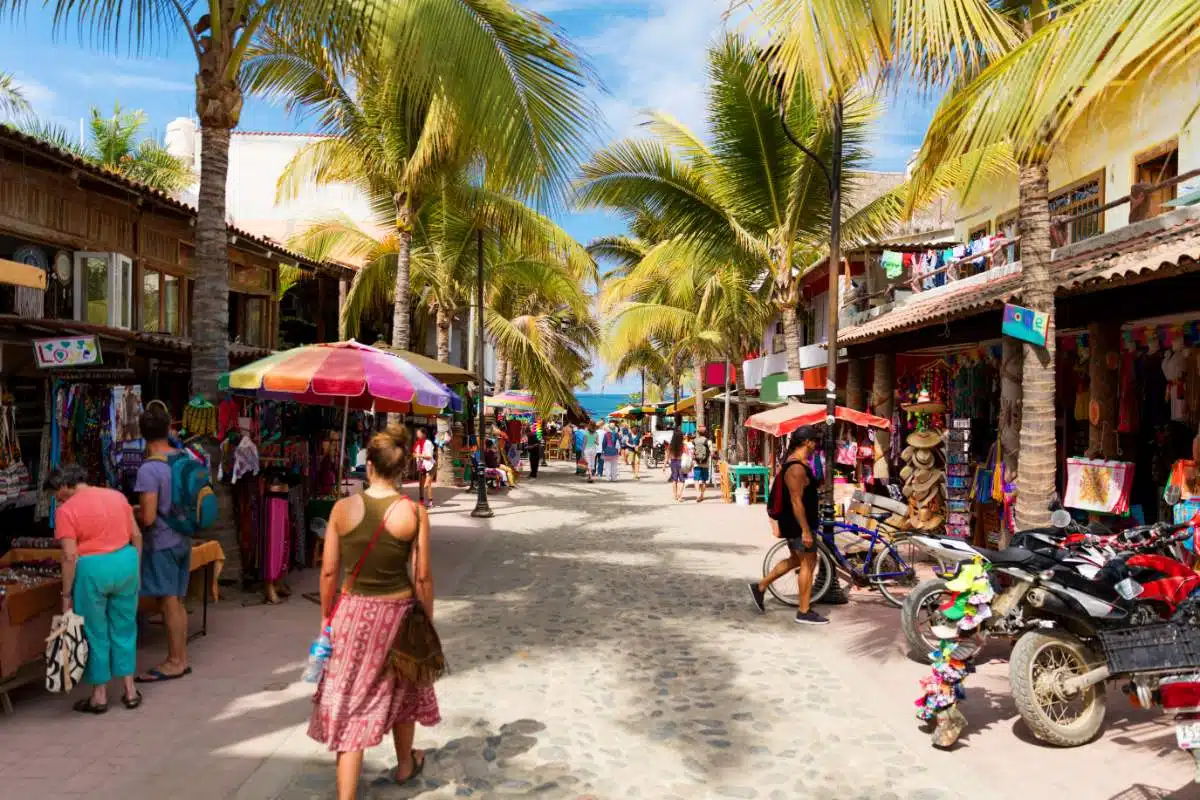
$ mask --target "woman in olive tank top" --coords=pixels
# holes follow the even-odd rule
[[[424,753],[412,749],[416,722],[429,727],[441,721],[433,685],[416,686],[387,667],[389,651],[407,614],[420,602],[429,618],[433,618],[433,586],[428,553],[429,523],[427,512],[395,488],[409,456],[408,432],[394,425],[374,436],[368,446],[367,469],[368,489],[337,502],[331,513],[326,532],[320,583],[322,627],[332,612],[331,631],[332,653],[316,693],[308,734],[337,754],[337,798],[351,800],[356,794],[364,750],[379,743],[387,733],[393,734],[398,762],[394,778],[401,783],[414,779],[424,768]]]

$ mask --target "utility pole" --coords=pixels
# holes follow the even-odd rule
[[[494,514],[488,503],[485,467],[484,464],[485,416],[484,339],[484,246],[483,232],[480,228],[477,232],[477,276],[475,322],[475,344],[476,350],[475,367],[478,392],[478,420],[476,428],[476,460],[477,504],[470,514],[473,518],[491,518]]]
[[[827,180],[831,206],[830,243],[828,274],[827,332],[826,421],[823,445],[826,462],[823,480],[823,500],[821,509],[823,538],[831,542],[834,534],[834,488],[832,464],[835,449],[836,385],[838,316],[840,311],[839,282],[839,267],[841,259],[841,181],[843,152],[843,103],[840,95],[835,99],[832,109],[833,136],[831,161],[829,165],[794,136],[787,123],[782,83],[777,83],[779,114],[782,127],[789,140],[818,166]],[[783,246],[790,247],[792,242],[785,242]]]

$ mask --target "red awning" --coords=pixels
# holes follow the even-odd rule
[[[818,404],[792,403],[752,415],[746,421],[747,426],[777,437],[786,436],[796,429],[808,425],[820,424],[825,421],[826,407]],[[835,415],[837,419],[863,426],[869,426],[885,429],[890,428],[890,421],[884,418],[838,406]]]

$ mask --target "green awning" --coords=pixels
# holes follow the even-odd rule
[[[759,397],[761,401],[770,403],[781,402],[788,399],[780,396],[778,390],[779,384],[788,380],[787,373],[782,372],[765,376],[759,388]]]

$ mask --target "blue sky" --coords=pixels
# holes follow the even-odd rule
[[[602,141],[634,132],[641,109],[663,108],[696,129],[703,129],[704,46],[723,30],[722,14],[729,5],[728,0],[523,0],[529,6],[552,18],[590,59],[605,87],[596,99],[606,123],[598,138]],[[147,133],[160,139],[168,122],[176,117],[194,115],[193,78],[196,60],[183,37],[153,44],[135,57],[123,49],[100,50],[74,28],[54,34],[49,12],[35,5],[19,20],[5,19],[0,28],[0,70],[15,74],[38,113],[77,131],[92,104],[109,111],[114,103],[145,110],[151,120]],[[873,145],[876,169],[901,170],[912,151],[918,147],[932,109],[928,101],[901,98],[889,105]],[[249,97],[240,122],[243,130],[297,130],[301,128],[279,108]],[[619,222],[603,213],[567,215],[561,222],[581,242],[619,229]],[[605,391],[627,391],[634,384],[630,381],[619,387],[606,383]],[[604,370],[599,368],[592,390],[599,390]]]

